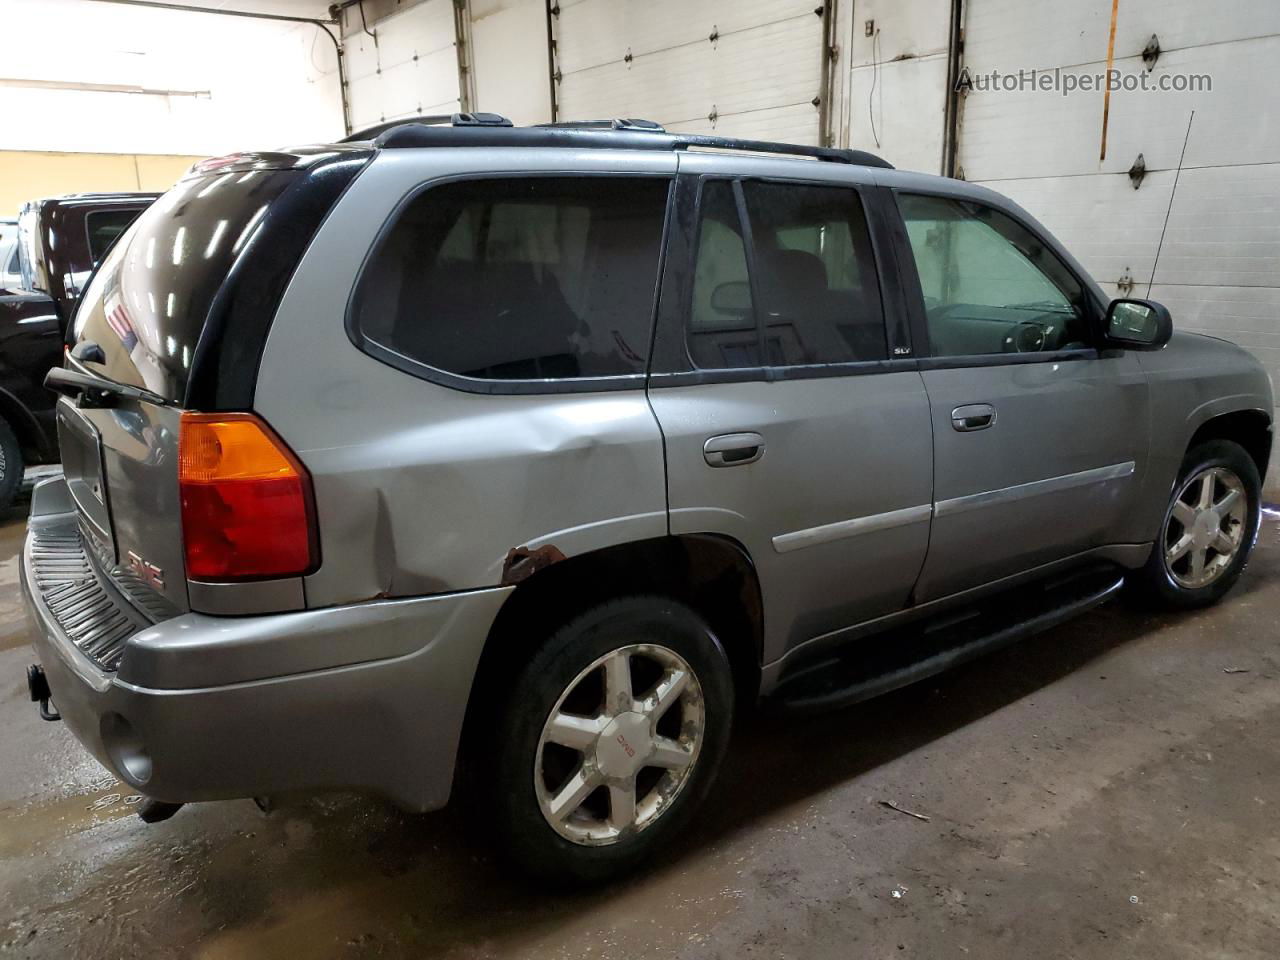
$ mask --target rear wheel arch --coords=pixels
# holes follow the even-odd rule
[[[500,609],[482,651],[469,699],[464,738],[473,735],[484,705],[498,695],[536,648],[562,626],[589,608],[615,599],[638,594],[668,596],[682,602],[707,621],[728,654],[738,703],[753,703],[759,690],[763,626],[762,602],[758,577],[748,551],[734,540],[716,535],[681,535],[625,543],[558,560],[522,579]]]

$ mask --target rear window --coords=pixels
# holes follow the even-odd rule
[[[430,376],[427,368],[468,378],[496,381],[593,378],[644,374],[647,364],[663,224],[670,181],[665,178],[608,177],[496,179],[458,182],[430,188],[411,200],[374,253],[361,278],[353,314],[354,325],[368,351],[408,371]]]
[[[114,240],[127,229],[139,212],[136,207],[120,210],[106,210],[89,213],[86,218],[86,225],[91,261],[95,264],[99,262]]]
[[[144,211],[102,262],[80,302],[73,324],[73,341],[92,340],[102,348],[107,359],[102,372],[118,382],[144,387],[169,399],[183,400],[197,345],[218,292],[240,254],[251,244],[270,205],[302,174],[285,170],[255,170],[184,180]],[[109,223],[102,222],[100,238],[107,236]]]

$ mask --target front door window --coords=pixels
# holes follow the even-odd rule
[[[1086,294],[1081,284],[1053,252],[1028,230],[994,208],[966,200],[904,193],[898,197],[922,287],[932,356],[939,357],[1056,351],[1089,347]]]

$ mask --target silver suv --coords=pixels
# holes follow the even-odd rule
[[[79,307],[66,368],[52,371],[65,473],[34,492],[23,576],[36,631],[31,693],[161,817],[173,804],[326,788],[372,790],[415,812],[443,806],[461,769],[513,858],[540,875],[598,879],[628,869],[674,836],[708,795],[738,710],[765,699],[792,709],[832,708],[908,683],[1105,601],[1127,580],[1148,598],[1179,608],[1215,602],[1238,579],[1255,538],[1274,407],[1267,375],[1245,351],[1220,340],[1172,332],[1168,311],[1154,302],[1108,299],[1067,251],[1018,205],[977,185],[904,172],[861,152],[668,134],[643,123],[515,129],[492,117],[458,116],[448,125],[400,124],[346,144],[206,160],[138,219],[97,270]]]

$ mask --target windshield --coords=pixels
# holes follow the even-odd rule
[[[148,208],[112,247],[87,288],[74,319],[71,342],[91,341],[101,346],[106,360],[101,372],[119,382],[145,388],[179,402],[184,396],[195,350],[223,283],[241,255],[252,245],[268,207],[300,176],[291,170],[254,170],[183,180]]]

